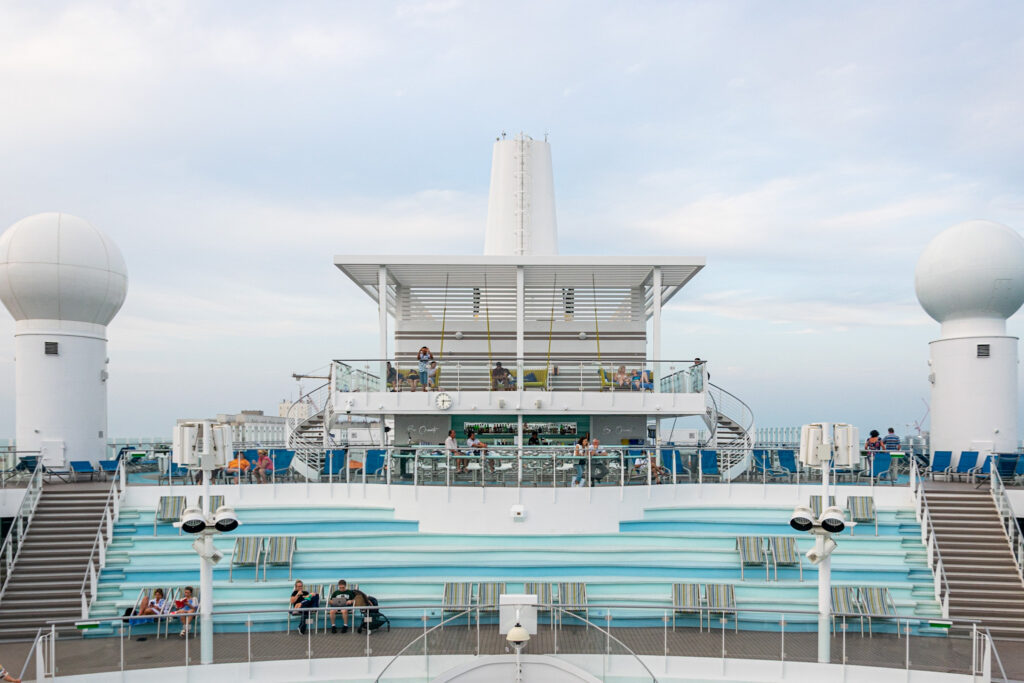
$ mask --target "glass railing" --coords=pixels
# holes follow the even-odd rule
[[[382,600],[379,607],[283,609],[242,611],[214,610],[206,655],[209,663],[249,663],[251,675],[265,662],[302,661],[302,676],[327,676],[340,658],[361,658],[367,681],[428,680],[455,666],[463,666],[479,657],[505,656],[498,666],[506,667],[516,662],[514,648],[499,629],[499,609],[471,599],[467,605],[444,605]],[[721,667],[727,659],[769,662],[816,662],[823,654],[817,637],[817,611],[754,609],[700,601],[693,606],[628,602],[564,604],[541,602],[536,607],[536,628],[528,618],[529,636],[520,654],[563,658],[602,680],[652,680],[652,658],[701,658]],[[51,623],[36,639],[21,670],[59,676],[198,665],[203,659],[199,619],[168,615]],[[830,614],[829,663],[977,675],[988,681],[994,644],[989,635],[972,622],[933,621],[920,616],[858,612]],[[699,677],[700,660],[688,659],[674,662],[680,673],[690,668],[692,677]],[[1007,677],[1022,678],[1021,662],[1006,659]],[[330,586],[307,583],[307,587],[326,591]],[[85,637],[67,638],[76,631]]]
[[[552,391],[610,391],[635,392],[696,393],[704,391],[707,365],[703,363],[694,365],[692,360],[663,360],[640,363],[636,360],[622,360],[611,358],[560,359],[556,362],[524,360],[521,365],[513,358],[496,358],[488,360],[458,360],[436,359],[422,367],[416,360],[401,359],[375,360],[339,360],[334,362],[335,384],[339,391],[510,391],[518,389]]]

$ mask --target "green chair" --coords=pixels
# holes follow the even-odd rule
[[[442,604],[442,629],[444,622],[444,613],[449,612],[461,612],[465,611],[467,614],[467,629],[472,625],[471,609],[473,602],[474,584],[469,582],[446,582],[443,589]]]
[[[822,515],[822,495],[810,495],[810,507],[815,518],[815,522]],[[829,495],[829,507],[832,507],[836,505],[836,497],[833,495]]]
[[[210,501],[210,514],[214,513],[225,504],[225,497],[222,495],[212,495]],[[200,495],[197,500],[197,507],[202,511],[204,496]]]
[[[873,498],[869,496],[849,496],[847,500],[847,505],[851,521],[858,523],[874,523],[875,535],[878,536],[878,527],[877,512],[874,503]],[[851,528],[851,535],[855,534],[856,525]]]
[[[499,608],[500,596],[507,592],[505,582],[481,582],[477,584],[476,595],[477,616],[478,626],[481,612],[497,612]]]
[[[791,536],[778,536],[770,538],[771,548],[771,553],[775,570],[775,580],[778,581],[777,572],[778,566],[797,566],[799,570],[800,581],[803,581],[802,570],[802,560],[803,556],[798,550],[796,539]]]
[[[264,581],[266,581],[266,573],[268,565],[277,566],[282,566],[287,565],[289,569],[289,580],[291,580],[294,554],[297,548],[297,538],[294,536],[273,536],[268,539],[266,545],[266,549],[263,555],[263,567]]]
[[[832,619],[833,631],[835,631],[835,621],[837,615],[842,617],[844,625],[848,616],[854,616],[860,618],[861,634],[863,634],[863,629],[864,613],[857,595],[857,589],[854,587],[842,586],[831,586],[832,610]]]
[[[545,611],[554,614],[553,607],[553,584],[546,582],[525,582],[523,592],[526,594],[532,594],[537,596],[538,600],[538,612]],[[552,628],[554,626],[555,620],[552,616],[551,621]]]
[[[157,527],[158,523],[178,522],[181,518],[184,512],[186,503],[184,496],[160,496],[154,517],[153,536],[157,536]],[[179,534],[182,532],[179,527]]]
[[[897,635],[900,637],[898,623],[899,617],[892,597],[887,587],[860,587],[858,591],[860,605],[868,621],[869,629],[869,636],[872,635],[872,618],[889,618],[897,620]]]
[[[742,536],[736,538],[736,545],[739,552],[741,575],[741,581],[745,580],[744,573],[744,567],[748,566],[765,567],[766,571],[766,581],[769,578],[764,545],[762,538],[758,536]]]
[[[259,563],[263,550],[264,538],[257,536],[243,536],[235,539],[234,549],[229,567],[229,582],[233,581],[233,570],[234,566],[251,566],[255,567],[254,581],[259,579]]]
[[[672,585],[673,625],[673,631],[675,628],[675,618],[677,613],[687,614],[690,613],[697,613],[699,630],[702,630],[702,625],[703,603],[701,593],[701,585],[689,583],[677,583]]]
[[[726,620],[729,612],[733,613],[736,633],[738,630],[738,613],[736,609],[735,587],[731,584],[705,584],[705,592],[707,604],[709,631],[710,629],[710,616],[712,612],[721,612]]]
[[[581,582],[560,582],[558,585],[559,596],[558,598],[560,610],[558,620],[561,625],[561,612],[582,612],[587,626],[589,629],[589,611],[587,604],[586,584]]]

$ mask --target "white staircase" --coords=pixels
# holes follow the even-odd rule
[[[314,482],[319,481],[323,471],[324,453],[329,446],[330,436],[325,427],[325,415],[330,415],[331,411],[330,382],[327,382],[302,397],[292,405],[288,417],[288,448],[295,451],[290,468],[294,475],[304,480]],[[292,415],[300,410],[313,413],[307,416]]]
[[[733,480],[746,472],[750,464],[755,427],[752,411],[744,402],[734,395],[716,385],[709,383],[707,389],[708,404],[704,420],[710,432],[709,446],[717,451],[719,468],[723,481]]]

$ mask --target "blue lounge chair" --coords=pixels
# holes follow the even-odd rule
[[[330,449],[325,453],[322,470],[323,476],[329,476],[338,477],[343,470],[347,461],[346,454],[346,449]]]
[[[112,460],[100,460],[99,463],[101,471],[105,474],[112,476],[117,472],[120,462],[117,458]]]
[[[83,476],[88,475],[90,480],[100,472],[94,468],[91,462],[87,461],[72,461],[69,463],[73,476],[74,480],[78,480],[79,476]]]
[[[703,480],[710,478],[716,478],[721,480],[721,474],[718,467],[717,454],[716,450],[700,450],[700,466],[701,476]]]
[[[884,451],[876,451],[871,453],[871,466],[869,470],[858,473],[858,478],[863,477],[868,477],[873,483],[885,480],[892,485],[894,484],[894,477],[891,468],[892,462],[891,453]]]
[[[751,463],[750,467],[747,471],[748,479],[755,477],[753,476],[762,477],[760,476],[768,477],[772,467],[770,455],[766,449],[753,449]]]
[[[798,474],[798,467],[794,449],[781,449],[777,451],[778,461],[780,471],[785,473],[790,479],[794,477]]]
[[[664,449],[661,451],[663,466],[670,472],[675,472],[677,478],[682,477],[691,478],[691,471],[685,466],[682,453],[677,449]]]
[[[955,476],[958,480],[966,478],[970,476],[971,470],[977,467],[978,451],[962,451],[956,468],[949,472],[950,478]]]
[[[970,479],[976,482],[981,481],[987,481],[991,476],[991,468],[994,455],[991,454],[983,456],[983,465],[975,467],[971,470],[969,475]]]
[[[950,472],[951,466],[952,451],[935,451],[932,456],[930,465],[921,474],[928,475],[934,480],[936,475],[941,475],[948,476]]]

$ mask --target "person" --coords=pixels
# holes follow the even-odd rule
[[[628,390],[631,386],[629,373],[628,374],[624,365],[620,365],[617,371],[613,376],[613,380],[617,389]]]
[[[467,434],[467,451],[471,451],[474,456],[478,457],[482,456],[486,461],[486,444],[479,439],[473,430],[469,430]]]
[[[269,456],[269,452],[265,449],[258,450],[258,458],[255,469],[255,474],[259,483],[266,483],[270,478],[274,469],[273,459]]]
[[[310,614],[308,610],[319,608],[319,594],[305,591],[301,580],[296,580],[290,599],[291,615],[300,617],[299,632],[305,636],[307,629],[307,622]]]
[[[198,608],[198,600],[193,596],[194,590],[192,586],[185,586],[183,593],[183,597],[175,602],[176,610],[172,613],[178,616],[182,624],[182,628],[179,634],[180,637],[186,637],[190,629],[190,625]]]
[[[883,445],[877,430],[871,430],[870,435],[865,444],[865,450],[870,451],[881,451]]]
[[[886,436],[882,439],[884,450],[889,451],[898,451],[901,447],[901,442],[900,437],[895,434],[894,428],[890,427]]]
[[[143,596],[136,614],[143,616],[158,616],[166,613],[167,604],[163,590],[158,588],[153,591],[152,596]]]
[[[606,452],[601,446],[599,439],[595,437],[590,443],[590,452],[592,457],[591,472],[591,487],[600,482],[608,475],[608,470],[603,457],[599,459],[594,458],[594,456],[605,456]]]
[[[431,361],[427,369],[427,386],[430,388],[437,388],[437,377],[438,367],[436,361]]]
[[[427,392],[429,383],[428,376],[428,369],[430,362],[435,359],[427,346],[422,346],[417,354],[418,368],[418,377],[419,383],[423,385],[423,390]]]
[[[456,468],[456,474],[463,472],[466,461],[465,459],[457,457],[462,455],[461,451],[458,448],[454,429],[448,431],[448,436],[445,441],[445,449],[449,457],[455,459]]]
[[[10,683],[21,683],[21,679],[15,677],[10,673],[0,664],[0,680]]]
[[[584,482],[584,475],[586,463],[586,459],[589,449],[589,442],[586,434],[578,440],[574,450],[574,455],[579,457],[575,466],[575,474],[571,484],[572,487],[582,486]]]
[[[514,388],[514,379],[508,369],[503,367],[501,362],[496,362],[495,367],[492,371],[492,390],[510,390]]]
[[[343,608],[349,606],[366,606],[365,594],[355,588],[348,588],[346,580],[342,579],[337,582],[337,587],[332,592],[328,604],[333,608]],[[349,629],[349,612],[352,610],[340,609],[343,623],[341,633],[346,633]],[[331,624],[331,632],[336,634],[336,615],[339,609],[332,609],[328,612]]]
[[[707,380],[710,381],[710,373],[706,373],[705,367],[705,362],[698,357],[695,357],[693,366],[690,369],[691,392],[699,392],[703,391],[704,380],[706,375]]]
[[[400,389],[398,375],[397,371],[390,361],[387,361],[386,366],[386,380],[387,388],[392,391],[397,391]]]
[[[641,369],[636,371],[632,378],[633,391],[653,390],[653,383],[651,371]]]
[[[237,481],[242,475],[248,471],[250,464],[241,451],[236,451],[236,457],[230,461],[224,471],[225,475],[228,476],[235,475]]]
[[[538,431],[534,430],[536,431],[532,431],[527,443],[527,445],[533,446],[537,446],[541,445],[541,442]]]

